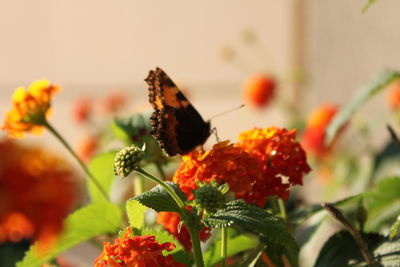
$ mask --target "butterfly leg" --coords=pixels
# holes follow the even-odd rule
[[[217,142],[218,144],[220,141],[220,140],[217,133],[217,128],[215,127],[214,126],[211,130],[211,134],[214,134]]]

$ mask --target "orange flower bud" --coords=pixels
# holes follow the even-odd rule
[[[322,104],[313,111],[309,117],[304,131],[302,137],[302,144],[305,150],[310,153],[319,158],[326,156],[331,150],[331,145],[327,146],[325,143],[326,130],[330,122],[331,122],[338,111],[338,106],[331,104]]]
[[[265,74],[259,74],[251,77],[245,82],[244,89],[245,101],[251,106],[258,108],[262,108],[268,105],[272,99],[274,95],[276,86],[275,80],[271,77]]]
[[[72,111],[73,118],[76,123],[80,124],[88,122],[89,119],[93,110],[92,103],[90,99],[86,98],[82,98],[77,100],[74,104]]]
[[[398,110],[400,107],[400,80],[397,80],[392,83],[391,84],[387,90],[388,90],[387,97],[387,101],[391,109],[392,108],[394,110]]]

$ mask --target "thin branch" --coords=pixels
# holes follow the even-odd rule
[[[400,139],[397,134],[394,130],[391,125],[388,124],[387,127],[388,130],[392,139],[396,144],[400,145]]]
[[[376,266],[373,257],[366,244],[362,238],[360,234],[350,221],[343,213],[343,212],[336,208],[332,205],[328,203],[323,203],[323,207],[327,210],[330,215],[332,216],[344,226],[347,231],[351,234],[359,247],[361,251],[362,255],[369,266],[374,267]]]

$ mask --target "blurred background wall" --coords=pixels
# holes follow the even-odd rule
[[[313,0],[308,2],[305,11],[307,19],[305,26],[306,34],[305,67],[309,80],[305,86],[309,105],[313,106],[320,102],[329,101],[341,104],[348,103],[355,91],[384,69],[400,69],[400,55],[398,51],[400,44],[400,36],[396,33],[400,32],[400,25],[396,15],[400,7],[400,2],[395,0],[378,1],[362,14],[362,9],[368,2],[363,0],[349,1],[342,0],[334,1],[323,1]],[[370,120],[378,123],[377,127],[381,128],[384,121],[380,120],[377,114],[381,116],[389,111],[384,101],[385,93],[372,100],[366,107],[366,111],[371,115]]]
[[[251,74],[262,71],[274,72],[280,79],[280,90],[293,99],[307,112],[317,103],[325,100],[345,104],[354,91],[381,69],[400,66],[396,51],[400,44],[399,27],[396,14],[400,4],[397,0],[380,1],[365,13],[360,12],[366,0],[345,1],[290,0],[282,1],[265,0],[253,1],[203,1],[199,3],[184,3],[180,1],[113,1],[99,0],[77,1],[46,0],[30,1],[17,0],[13,1],[1,0],[0,5],[0,89],[1,113],[8,109],[10,95],[16,87],[44,77],[63,86],[64,90],[56,99],[57,106],[54,120],[68,121],[71,101],[80,95],[102,95],[113,89],[122,89],[131,93],[135,104],[146,103],[147,88],[143,80],[151,67],[160,66],[175,79],[187,85],[199,109],[206,118],[242,102],[241,89],[244,80]],[[279,123],[282,118],[271,109],[265,112],[248,114],[244,111],[234,115],[254,119],[253,125]],[[221,50],[228,45],[234,48],[240,58],[229,65],[221,59]],[[250,48],[241,41],[241,33],[249,28],[258,38],[258,43]],[[290,80],[296,74],[302,76],[305,83],[300,86]],[[243,128],[251,126],[243,122]],[[224,95],[224,102],[218,99]]]
[[[67,123],[70,119],[71,102],[81,95],[100,96],[113,89],[125,90],[132,95],[134,105],[141,105],[147,102],[147,85],[142,80],[147,76],[149,69],[160,66],[172,77],[186,85],[193,97],[193,101],[205,118],[242,103],[241,88],[243,81],[248,75],[265,70],[266,66],[270,67],[276,72],[286,76],[293,67],[295,40],[293,17],[295,1],[227,1],[204,1],[196,3],[188,3],[180,1],[112,1],[100,0],[78,1],[47,0],[31,1],[2,1],[0,3],[0,30],[1,34],[0,53],[0,91],[2,113],[8,109],[12,92],[17,86],[27,85],[35,79],[46,78],[63,86],[63,92],[55,97],[55,113],[53,122],[65,132],[70,132],[72,139],[76,134]],[[241,54],[242,58],[229,65],[221,59],[221,51],[228,43]],[[241,32],[250,28],[258,37],[258,43],[254,48],[246,47],[241,40]],[[242,111],[239,116],[249,117],[254,115]],[[266,116],[257,114],[262,122]],[[220,121],[229,121],[229,115]],[[240,130],[235,129],[232,137]],[[221,124],[221,131],[227,132]]]

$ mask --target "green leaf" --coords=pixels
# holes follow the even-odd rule
[[[113,121],[112,128],[116,137],[120,139],[129,145],[134,144],[141,146],[145,143],[146,147],[145,155],[142,161],[148,163],[164,164],[168,161],[155,138],[150,134],[151,132],[150,115],[151,117],[152,112],[144,112],[146,113],[141,113],[125,118],[120,119],[116,119]]]
[[[385,71],[380,74],[374,79],[358,91],[358,92],[348,106],[341,110],[338,115],[335,116],[333,120],[329,125],[327,129],[327,137],[325,141],[329,145],[334,139],[339,130],[348,122],[358,109],[372,97],[386,87],[390,83],[396,79],[400,78],[400,73],[395,71]]]
[[[362,11],[363,13],[367,11],[371,6],[377,2],[377,0],[368,0],[367,4],[363,7]]]
[[[113,166],[114,164],[114,158],[116,154],[115,152],[110,152],[106,153],[100,154],[94,157],[90,162],[88,166],[89,170],[93,175],[97,181],[104,190],[109,195],[112,183],[113,183],[115,178]],[[103,195],[98,189],[92,181],[88,180],[88,188],[89,192],[92,202],[104,201],[106,200]]]
[[[69,215],[65,222],[65,227],[59,238],[53,246],[47,251],[40,251],[39,254],[37,245],[33,245],[27,253],[24,259],[16,265],[19,267],[31,267],[40,266],[57,256],[68,249],[80,243],[102,234],[113,233],[121,226],[121,218],[122,214],[120,209],[118,206],[108,202],[101,202],[97,203],[94,203],[80,209]]]
[[[346,231],[341,231],[336,233],[326,242],[321,250],[314,266],[316,267],[357,266],[367,266],[357,245],[350,233]],[[363,234],[362,237],[364,241],[367,245],[369,250],[373,255],[375,262],[379,263],[379,266],[400,266],[400,244],[399,240],[388,240],[388,238],[374,233],[369,234]]]
[[[165,211],[172,212],[176,212],[180,214],[180,209],[173,198],[169,194],[164,188],[159,185],[146,192],[134,197],[133,199],[139,201],[141,204],[158,212]],[[187,199],[184,193],[180,189],[178,184],[171,182],[166,182],[167,185],[177,193],[180,197],[186,201]]]
[[[130,226],[139,230],[143,227],[145,211],[147,210],[147,207],[142,205],[139,201],[132,199],[131,199],[126,202],[126,209],[130,225]]]
[[[383,266],[400,266],[400,239],[398,238],[390,240],[387,239],[389,238],[385,238],[382,242],[379,243],[377,247],[373,250],[374,257],[376,261],[377,261]]]
[[[16,263],[21,260],[22,260],[24,256],[26,251],[28,250],[30,246],[30,242],[27,240],[23,240],[17,243],[11,242],[4,242],[0,244],[0,258],[1,266],[4,267],[15,267]]]
[[[298,229],[296,229],[295,234],[295,236],[296,240],[300,247],[302,247],[309,242],[312,238],[317,232],[320,228],[323,223],[322,217],[320,221],[319,219],[317,222],[310,224],[308,224],[304,227],[302,227]]]
[[[111,132],[112,130],[113,135],[116,139],[120,140],[126,145],[130,145],[132,142],[130,137],[126,131],[116,122],[116,119],[115,119],[111,122],[110,126]]]
[[[380,230],[381,226],[384,225],[388,226],[395,220],[397,215],[400,214],[400,177],[392,177],[380,181],[376,187],[372,190],[366,193],[365,194],[364,201],[368,214],[368,219],[365,228],[367,231]]]
[[[280,219],[258,207],[247,204],[240,200],[236,200],[226,204],[225,208],[217,211],[208,218],[204,220],[205,225],[210,227],[217,228],[225,227],[234,225],[238,226],[247,231],[257,234],[260,238],[267,246],[267,248],[276,252],[274,259],[270,259],[279,266],[283,266],[280,256],[284,254],[290,262],[292,266],[298,266],[298,260],[299,248],[295,240],[289,232],[285,223]]]
[[[149,135],[151,130],[150,117],[153,112],[147,112],[145,113],[139,113],[129,117],[123,118],[118,118],[114,119],[113,123],[112,128],[117,138],[119,138],[123,141],[128,143],[133,142],[139,142],[144,136]]]
[[[393,224],[390,230],[390,239],[392,239],[399,233],[400,229],[400,214],[397,218],[396,222]]]
[[[238,236],[228,238],[227,257],[230,257],[240,252],[242,252],[255,247],[259,244],[254,237],[250,237],[245,235],[240,235]],[[204,255],[204,259],[206,266],[215,266],[221,259],[221,240],[216,241],[212,246]]]
[[[400,148],[398,144],[394,141],[391,138],[382,149],[375,155],[373,165],[371,176],[371,180],[373,179],[379,169],[386,161],[391,160],[399,160],[400,158]]]
[[[295,210],[291,213],[289,215],[289,221],[290,221],[292,225],[297,226],[299,225],[312,216],[323,209],[323,206],[320,204],[312,204],[314,205],[309,205]],[[332,203],[330,203],[336,207],[338,207],[343,206],[351,203],[355,203],[360,199],[362,198],[362,194],[358,194]]]

